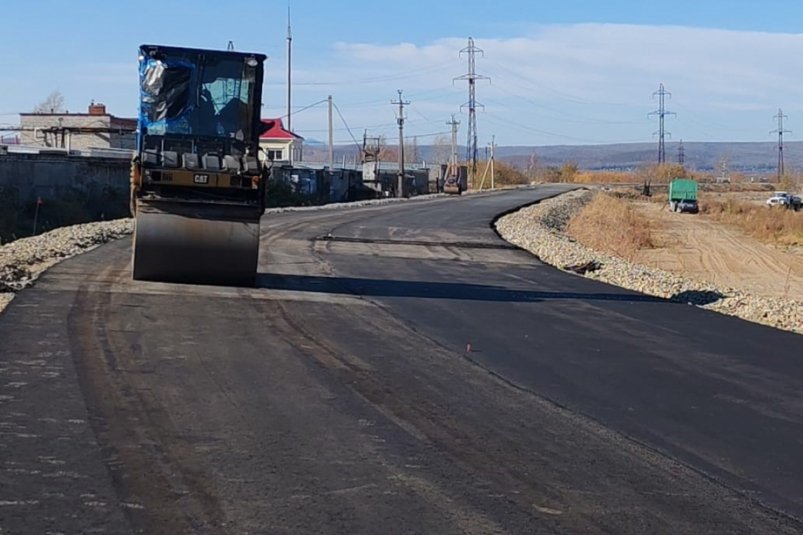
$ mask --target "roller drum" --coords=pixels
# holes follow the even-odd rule
[[[147,201],[139,200],[137,210],[133,257],[133,278],[137,280],[246,286],[253,286],[257,272],[260,212],[251,206]]]

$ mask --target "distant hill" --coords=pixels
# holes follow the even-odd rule
[[[496,157],[521,169],[527,169],[534,154],[540,167],[560,166],[569,161],[575,162],[583,170],[613,170],[632,169],[657,162],[657,143],[629,143],[625,144],[538,146],[497,146]],[[775,142],[684,142],[685,162],[687,167],[703,171],[718,171],[723,165],[731,171],[760,174],[774,172],[777,164],[777,151]],[[783,145],[786,169],[803,169],[803,141],[795,141]],[[305,146],[305,160],[312,162],[325,162],[328,154],[326,146],[316,144],[312,146]],[[335,163],[340,164],[345,156],[348,163],[353,163],[358,156],[355,145],[335,146]],[[442,154],[444,150],[429,146],[419,146],[417,150],[421,159],[430,163],[434,154]],[[678,142],[666,142],[666,161],[677,162]],[[457,153],[462,157],[465,153],[465,148],[461,147]],[[485,159],[484,146],[478,157]]]
[[[497,147],[497,157],[506,161],[520,168],[527,166],[533,154],[537,157],[539,164],[543,166],[559,166],[568,161],[573,161],[583,169],[596,170],[637,168],[657,161],[657,143],[632,143],[600,145],[525,147]],[[685,163],[688,168],[706,171],[715,171],[721,169],[723,165],[730,171],[759,174],[775,171],[777,163],[777,155],[776,144],[771,142],[689,142],[684,144]],[[785,164],[787,168],[803,168],[803,142],[791,142],[784,145]],[[673,142],[666,145],[666,162],[677,162],[678,152],[678,143]]]

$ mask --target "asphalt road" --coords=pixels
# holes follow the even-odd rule
[[[0,317],[0,533],[441,533],[803,533],[803,337],[638,294],[557,271],[504,243],[490,228],[495,215],[560,191],[553,187],[371,207],[275,214],[265,217],[257,288],[233,288],[135,282],[129,279],[130,239],[112,243],[53,267],[33,289],[22,291]]]

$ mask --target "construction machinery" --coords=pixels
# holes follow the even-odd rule
[[[443,183],[443,192],[450,194],[461,194],[463,190],[460,178],[459,167],[456,163],[450,163],[447,167]]]
[[[699,209],[698,202],[698,184],[694,179],[686,178],[675,178],[670,182],[668,196],[670,209],[674,212],[681,212],[698,213]]]
[[[259,137],[263,130],[260,114],[265,55],[261,54],[193,49],[143,44],[139,50],[140,105],[137,144],[131,171],[131,210],[136,219],[133,252],[133,279],[144,280],[236,285],[253,285],[257,270],[260,219],[264,212],[267,171],[258,161]]]
[[[442,192],[449,194],[455,194],[459,195],[468,190],[468,170],[467,166],[458,164],[456,160],[446,165],[442,165]]]

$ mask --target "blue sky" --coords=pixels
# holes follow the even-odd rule
[[[447,132],[451,113],[462,122],[458,140],[465,141],[467,117],[459,108],[467,99],[466,83],[451,81],[467,71],[466,61],[457,54],[471,35],[486,54],[477,58],[477,71],[492,79],[478,84],[477,99],[486,106],[477,116],[480,145],[488,144],[493,134],[502,145],[549,145],[652,141],[658,122],[646,115],[658,106],[652,94],[662,82],[673,95],[666,106],[678,115],[666,119],[674,141],[770,141],[774,115],[780,106],[788,116],[789,140],[803,134],[803,91],[801,76],[803,1],[615,1],[464,1],[459,3],[409,0],[401,4],[371,1],[290,0],[293,32],[293,129],[309,139],[326,139],[327,113],[323,101],[330,93],[350,130],[338,116],[334,140],[346,143],[367,133],[397,139],[394,110],[390,103],[399,88],[410,101],[406,133],[427,144]],[[18,112],[30,110],[56,88],[64,94],[68,110],[84,111],[91,100],[102,102],[117,116],[135,116],[137,102],[136,49],[141,42],[224,49],[230,39],[238,49],[268,54],[263,116],[277,117],[286,113],[286,0],[215,0],[139,2],[29,0],[3,3],[1,25],[4,47],[0,62],[0,125],[18,123]]]

